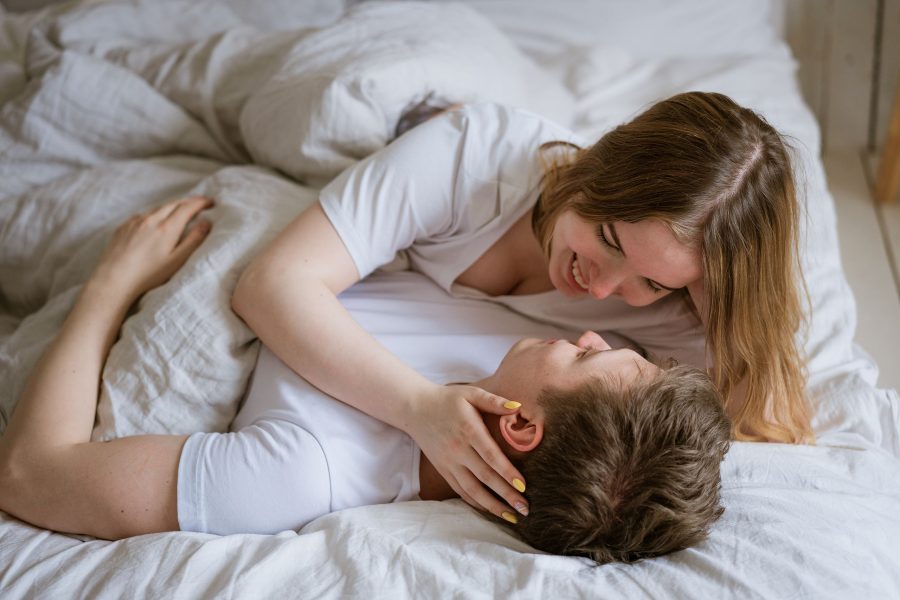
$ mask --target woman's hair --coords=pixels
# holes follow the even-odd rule
[[[547,252],[556,218],[566,209],[595,224],[622,221],[632,223],[652,218],[667,224],[677,241],[700,252],[703,273],[704,295],[702,310],[708,349],[714,361],[714,380],[724,398],[732,398],[740,383],[744,403],[732,410],[735,439],[792,442],[812,441],[812,433],[805,393],[805,364],[794,338],[804,321],[801,293],[805,288],[799,266],[798,247],[800,209],[787,144],[775,129],[758,114],[740,106],[723,94],[688,92],[661,101],[631,121],[614,129],[592,146],[546,160],[542,193],[533,214],[533,229]],[[553,142],[542,147],[543,152],[567,143]]]
[[[595,379],[570,392],[552,388],[543,391],[538,400],[545,413],[544,436],[540,444],[517,461],[528,484],[529,516],[520,519],[516,531],[531,545],[547,552],[588,557],[601,564],[614,561],[631,562],[682,549],[704,540],[712,523],[724,512],[720,502],[720,464],[731,443],[731,426],[714,385],[702,371],[682,365],[626,387],[612,379]]]

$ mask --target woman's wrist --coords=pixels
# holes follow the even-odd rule
[[[440,391],[443,386],[430,381],[424,378],[417,384],[414,390],[409,393],[402,395],[400,400],[396,404],[397,408],[396,426],[408,434],[413,435],[423,410],[436,400]]]

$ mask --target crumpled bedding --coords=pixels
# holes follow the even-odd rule
[[[0,111],[0,177],[5,182],[0,210],[3,225],[0,295],[4,312],[26,318],[0,346],[0,355],[8,361],[0,382],[7,392],[0,401],[0,415],[5,421],[24,384],[23,376],[52,338],[47,323],[59,325],[76,294],[70,288],[82,284],[112,228],[127,215],[187,192],[217,198],[214,232],[175,279],[144,297],[111,353],[104,373],[95,439],[139,433],[182,433],[228,427],[257,356],[250,332],[228,308],[231,289],[245,264],[282,226],[317,197],[314,182],[327,182],[344,168],[388,143],[403,108],[429,94],[465,101],[491,99],[563,118],[575,103],[570,93],[514,48],[513,43],[483,17],[462,6],[363,4],[328,26],[271,32],[239,24],[194,41],[147,40],[154,27],[163,31],[183,5],[170,2],[168,14],[153,6],[142,13],[127,5],[87,7],[38,24],[27,36],[23,63],[28,82]],[[119,22],[121,9],[127,23],[140,19],[146,24],[141,38],[108,38],[104,33]]]
[[[256,358],[254,336],[229,309],[230,292],[248,259],[311,201],[324,181],[389,140],[396,114],[430,90],[454,100],[490,99],[529,108],[594,138],[657,99],[689,88],[722,91],[760,111],[794,142],[807,209],[803,261],[812,307],[808,333],[800,339],[808,354],[817,447],[736,443],[722,466],[725,513],[707,541],[693,549],[630,566],[591,567],[580,560],[540,554],[459,501],[407,503],[341,511],[277,536],[164,534],[107,542],[41,531],[0,513],[0,591],[4,597],[247,596],[342,597],[346,596],[705,597],[890,597],[900,595],[900,405],[896,391],[876,388],[877,365],[852,342],[856,308],[840,267],[833,207],[818,154],[818,128],[796,89],[793,59],[765,20],[744,13],[746,7],[702,0],[674,4],[649,0],[627,4],[563,0],[557,8],[579,18],[554,19],[541,2],[444,4],[359,4],[341,21],[338,2],[244,2],[116,0],[67,4],[24,15],[3,15],[0,24],[0,381],[0,431],[11,413],[29,371],[52,339],[115,226],[129,215],[190,192],[215,196],[212,234],[176,277],[144,297],[127,320],[104,371],[95,440],[136,433],[227,429]],[[416,313],[416,302],[395,291],[409,273],[385,273],[347,292],[345,298],[387,297],[399,317]],[[453,308],[427,281],[420,294]],[[726,52],[702,41],[709,30],[722,45],[735,38]]]

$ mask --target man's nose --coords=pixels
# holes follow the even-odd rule
[[[612,349],[600,335],[593,331],[585,331],[579,338],[576,343],[578,347],[587,349],[604,350]]]

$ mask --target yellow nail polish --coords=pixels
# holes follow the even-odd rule
[[[524,492],[526,488],[524,482],[517,478],[512,479],[512,484],[515,489],[521,493],[525,493]]]
[[[504,511],[501,515],[502,518],[507,521],[513,524],[517,524],[518,522],[517,517],[513,514],[509,512]]]
[[[503,407],[507,409],[516,409],[521,407],[521,403],[514,401],[508,401],[504,403]]]

